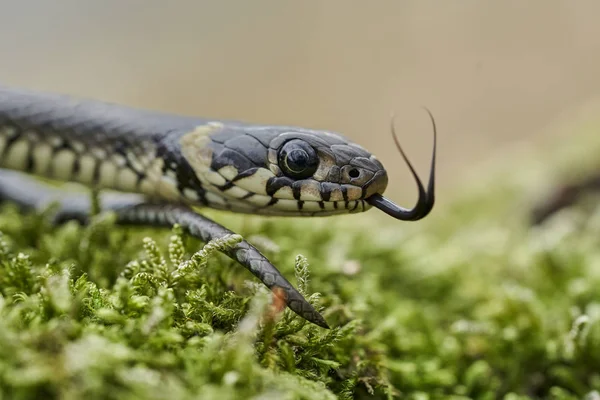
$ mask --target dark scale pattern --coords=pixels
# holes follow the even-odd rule
[[[253,168],[263,167],[267,164],[266,149],[258,140],[248,134],[238,135],[237,137],[230,139],[223,143],[223,146],[228,150],[239,157],[245,159],[252,164],[252,167],[246,168],[239,168],[240,172]],[[215,155],[214,159],[218,159],[219,157]]]
[[[266,191],[268,196],[273,196],[280,188],[285,187],[291,187],[295,181],[290,178],[284,176],[282,177],[273,177],[269,179],[268,178]]]
[[[30,172],[33,171],[35,165],[34,162],[33,152],[30,147],[27,155],[27,159],[25,169],[26,172]]]
[[[342,194],[346,207],[347,209],[348,207],[349,200],[348,198],[347,187],[343,185],[341,185],[341,190]]]
[[[238,146],[233,146],[234,140],[229,140],[224,143],[213,141],[210,145],[213,151],[213,155],[211,167],[214,171],[217,171],[224,167],[234,165],[236,166],[239,172],[244,172],[250,170],[256,171],[257,168],[265,165],[265,161],[264,156],[259,160],[256,159],[258,155],[256,151],[247,151],[248,154],[244,154],[244,150]],[[249,139],[253,141],[252,146],[258,143],[255,139],[248,137]],[[247,137],[244,135],[238,136],[242,138]],[[220,135],[214,135],[218,137]]]
[[[293,182],[291,186],[293,195],[295,200],[300,200],[302,188],[302,182],[298,181],[294,182]]]
[[[5,126],[16,129],[14,134],[8,138],[7,137],[6,143],[1,156],[3,158],[7,155],[8,151],[17,140],[19,139],[22,132],[21,131],[18,127],[12,124],[6,124],[4,125],[0,125],[1,126]]]
[[[251,168],[245,171],[240,172],[232,181],[232,183],[233,183],[241,179],[252,176],[254,174],[258,171],[259,168],[257,167],[255,168]]]
[[[169,136],[156,140],[156,155],[164,160],[162,171],[165,175],[169,170],[175,172],[177,179],[179,192],[183,197],[185,189],[193,190],[198,195],[198,202],[202,205],[207,205],[208,203],[205,196],[206,192],[197,176],[187,161],[183,156],[179,148],[179,141],[170,140]]]
[[[236,181],[252,176],[261,168],[268,168],[267,149],[264,136],[261,140],[250,134],[243,128],[238,125],[234,125],[225,127],[210,136],[211,141],[209,145],[212,151],[211,170],[217,171],[224,167],[235,166],[238,174],[232,179],[226,181],[226,183],[218,187],[219,190],[225,191],[234,187]],[[242,199],[248,199],[254,195],[253,193],[248,193]],[[272,199],[269,205],[275,204],[278,200]]]
[[[329,201],[332,191],[339,188],[340,187],[336,184],[331,183],[327,182],[321,182],[321,188],[320,190],[323,201]]]

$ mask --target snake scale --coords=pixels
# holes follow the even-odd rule
[[[429,112],[434,129],[434,142],[429,183],[426,191],[399,144],[394,131],[393,138],[417,183],[420,196],[414,209],[403,209],[381,195],[388,185],[388,176],[381,162],[364,148],[333,132],[296,127],[249,124],[236,121],[219,121],[139,109],[117,104],[19,88],[0,87],[0,200],[13,202],[25,209],[39,209],[54,201],[60,205],[55,222],[73,219],[86,222],[90,212],[89,196],[61,191],[41,184],[22,173],[123,193],[103,193],[101,199],[102,208],[116,213],[118,223],[169,227],[178,222],[189,234],[205,242],[234,233],[193,210],[198,206],[248,214],[288,216],[324,216],[365,211],[374,206],[397,219],[415,221],[428,215],[434,205],[435,123]],[[328,329],[327,322],[258,249],[242,240],[227,255],[245,267],[283,300],[288,307],[304,319]]]

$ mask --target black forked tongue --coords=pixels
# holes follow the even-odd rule
[[[435,201],[435,171],[437,134],[435,121],[433,116],[429,110],[425,108],[432,122],[434,138],[430,172],[428,186],[426,191],[423,185],[413,166],[404,152],[400,144],[392,121],[391,131],[396,146],[410,170],[418,187],[419,195],[417,203],[413,209],[406,209],[396,204],[379,194],[375,194],[366,199],[369,204],[381,210],[397,219],[407,221],[416,221],[421,219],[428,215],[433,208]]]

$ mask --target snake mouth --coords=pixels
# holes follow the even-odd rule
[[[399,220],[408,221],[416,221],[421,219],[428,215],[434,207],[435,201],[435,167],[436,159],[437,131],[434,117],[428,109],[424,108],[429,116],[433,126],[433,146],[429,179],[426,191],[423,184],[400,144],[396,134],[392,118],[391,132],[396,146],[410,170],[418,188],[419,196],[416,205],[411,209],[407,209],[400,206],[378,193],[372,195],[365,199],[367,203],[374,207]]]

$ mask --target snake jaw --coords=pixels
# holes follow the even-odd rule
[[[396,146],[410,170],[418,188],[419,196],[416,205],[411,209],[407,209],[400,206],[378,193],[372,195],[366,198],[367,203],[380,210],[397,219],[405,221],[417,221],[427,216],[433,208],[435,203],[435,167],[436,161],[437,131],[435,121],[433,115],[426,107],[425,110],[428,114],[432,123],[433,129],[433,146],[429,179],[427,190],[424,188],[423,184],[400,144],[396,134],[392,118],[391,132]]]

